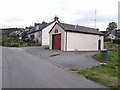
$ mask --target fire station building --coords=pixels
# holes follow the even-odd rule
[[[55,24],[49,32],[49,45],[50,49],[54,49],[66,51],[96,51],[102,49],[103,49],[103,45],[104,37],[102,33],[97,29],[86,27],[81,26],[77,25],[66,24],[64,23],[56,22]]]

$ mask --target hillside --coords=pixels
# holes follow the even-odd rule
[[[12,32],[15,31],[22,29],[20,28],[4,28],[6,29],[1,29],[2,31],[2,35],[7,35]]]

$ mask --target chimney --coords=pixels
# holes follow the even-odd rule
[[[38,24],[36,23],[33,25],[36,26]]]
[[[43,21],[42,24],[47,24],[47,22]]]
[[[57,19],[59,19],[56,15],[54,18],[54,21],[60,21]]]

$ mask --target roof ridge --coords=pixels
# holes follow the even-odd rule
[[[91,33],[96,34],[103,34],[97,29],[88,27],[77,25],[70,24],[64,23],[56,23],[61,26],[60,27],[64,29],[66,31],[79,32],[90,33],[93,34]]]
[[[77,24],[77,25],[65,23],[61,23],[59,24],[64,24],[74,26],[85,28],[97,30],[97,29],[89,27],[83,26]]]

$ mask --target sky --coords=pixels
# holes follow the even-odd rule
[[[114,22],[118,23],[118,3],[120,0],[0,0],[0,28],[11,28],[13,27],[24,28],[27,26],[34,25],[34,23],[41,23],[42,21],[49,22],[53,21],[56,14],[59,18],[59,21],[63,23],[65,23],[77,25],[89,27],[95,28],[95,18],[96,16],[96,28],[99,28],[100,31],[105,31],[108,26],[109,21],[110,22]],[[95,16],[95,11],[96,11],[96,15]]]

